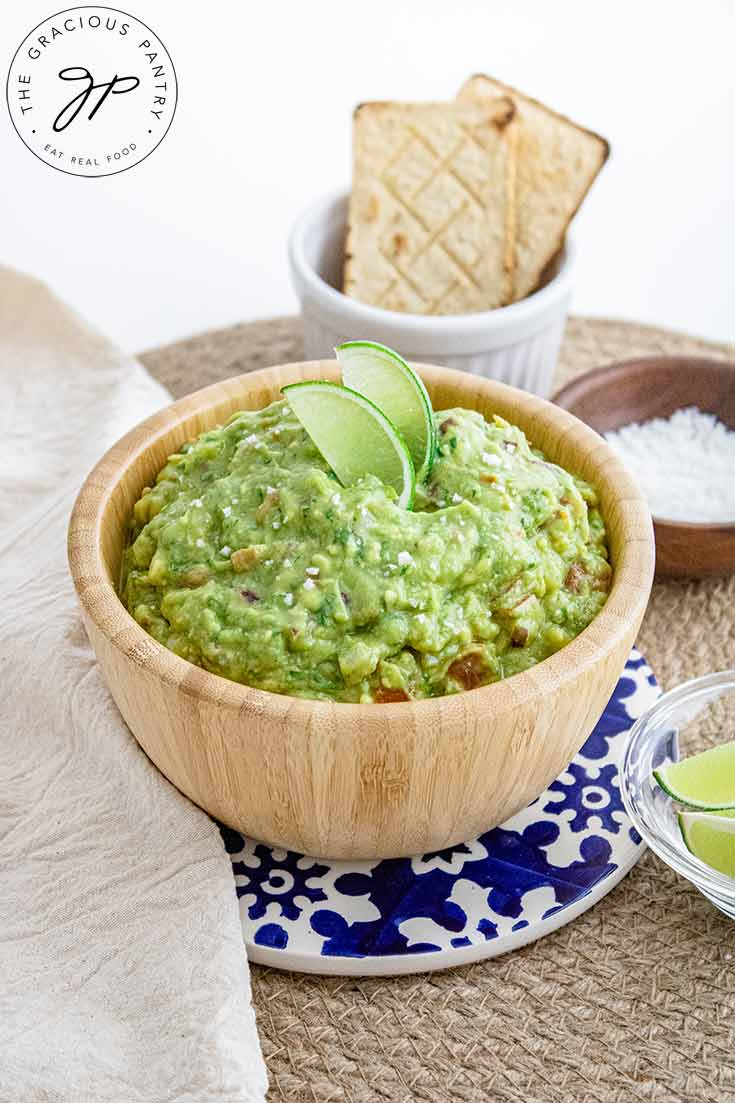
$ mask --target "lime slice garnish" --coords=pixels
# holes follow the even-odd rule
[[[365,396],[338,384],[326,381],[310,381],[281,388],[293,411],[326,461],[344,486],[352,485],[365,475],[373,474],[385,484],[394,488],[398,495],[398,505],[406,509],[411,508],[415,486],[415,473],[410,453],[401,433],[378,407]]]
[[[692,854],[707,865],[735,879],[735,812],[712,814],[701,812],[679,812],[678,817],[682,836],[687,847]]]
[[[437,449],[437,435],[430,398],[424,384],[416,373],[401,356],[386,346],[371,341],[349,341],[337,347],[334,352],[342,366],[343,380],[346,386],[362,394],[383,410],[403,436],[408,446],[415,468],[417,481],[423,481],[430,472]]]
[[[653,775],[660,786],[672,797],[684,805],[704,811],[715,811],[725,809],[735,809],[735,742],[729,742],[653,771]]]

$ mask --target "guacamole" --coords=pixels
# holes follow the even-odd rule
[[[440,447],[428,480],[418,487],[412,512],[396,506],[395,492],[370,475],[353,486],[342,487],[284,400],[259,411],[237,413],[225,426],[208,431],[169,458],[152,488],[146,488],[135,506],[122,583],[122,597],[130,613],[156,640],[187,660],[224,677],[276,693],[337,701],[388,702],[439,696],[473,688],[520,672],[560,649],[586,627],[604,604],[611,579],[604,529],[593,490],[531,448],[522,431],[498,416],[487,421],[477,412],[455,408],[435,414]]]

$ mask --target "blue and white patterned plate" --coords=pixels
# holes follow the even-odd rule
[[[345,862],[319,860],[256,843],[225,827],[221,830],[231,859],[249,960],[284,969],[325,974],[368,975],[410,973],[455,966],[507,952],[563,926],[608,893],[630,869],[641,853],[642,843],[623,810],[617,772],[627,734],[635,720],[652,705],[660,692],[648,665],[637,651],[633,651],[602,718],[578,755],[538,799],[507,822],[466,843],[415,858]]]

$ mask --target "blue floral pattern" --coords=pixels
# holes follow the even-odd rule
[[[231,829],[222,828],[224,842],[232,861],[245,938],[251,958],[282,966],[329,971],[329,960],[341,960],[340,971],[359,973],[371,962],[411,956],[421,969],[420,955],[431,955],[431,965],[452,964],[452,956],[486,944],[494,954],[519,930],[531,938],[544,933],[544,921],[590,896],[590,902],[609,890],[603,882],[631,865],[642,847],[625,814],[619,790],[618,767],[627,733],[636,719],[653,704],[659,692],[650,670],[638,652],[633,651],[605,712],[579,754],[541,797],[506,823],[464,844],[412,858],[348,862],[321,861],[252,842]]]
[[[619,832],[621,824],[626,818],[617,780],[617,764],[613,762],[596,769],[577,762],[572,762],[565,773],[551,783],[546,795],[554,795],[544,806],[542,811],[559,815],[564,812],[570,812],[569,824],[573,832],[585,830],[592,819],[597,819],[606,830],[615,834]]]
[[[236,893],[250,920],[257,920],[274,913],[287,920],[298,920],[302,913],[304,905],[326,900],[327,896],[318,882],[328,871],[329,867],[290,851],[281,851],[269,848],[263,844],[255,844],[251,855],[247,853],[232,863],[236,886]]]

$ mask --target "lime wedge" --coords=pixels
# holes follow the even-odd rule
[[[700,812],[680,812],[678,816],[682,836],[687,847],[692,854],[706,864],[735,879],[735,811],[716,815]]]
[[[417,482],[427,478],[433,464],[437,448],[437,435],[430,398],[424,384],[416,373],[402,357],[388,347],[369,341],[349,341],[337,347],[334,352],[342,366],[343,384],[368,398],[384,411],[403,436],[408,446],[415,467]]]
[[[410,510],[415,488],[415,473],[410,453],[401,433],[377,406],[363,395],[341,385],[326,381],[311,381],[287,386],[281,389],[294,413],[342,484],[346,486],[353,484],[366,475],[372,474],[397,491],[399,507]]]
[[[653,775],[660,786],[673,798],[689,807],[705,811],[713,811],[725,809],[735,809],[735,741],[713,747],[709,750],[653,771]]]

